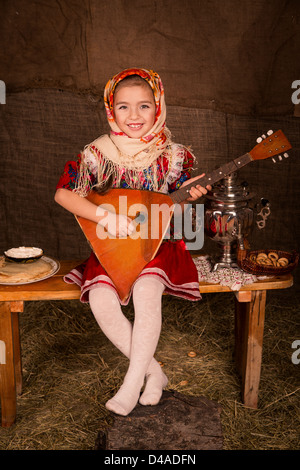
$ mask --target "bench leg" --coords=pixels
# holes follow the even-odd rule
[[[16,387],[15,382],[14,359],[13,332],[13,325],[12,314],[10,308],[10,302],[0,302],[0,338],[2,349],[0,368],[0,386],[1,408],[1,423],[3,427],[9,427],[15,422],[16,416]]]
[[[19,313],[22,313],[24,309],[24,301],[11,301],[10,306],[12,314],[13,332],[14,361],[15,371],[16,391],[17,395],[21,395],[22,391],[22,369],[21,350],[21,346],[19,330]]]
[[[262,355],[263,336],[265,313],[266,291],[252,291],[250,301],[240,301],[236,297],[235,304],[235,358],[238,370],[242,378],[242,398],[245,405],[252,408],[257,408],[258,402],[258,394],[260,378]]]

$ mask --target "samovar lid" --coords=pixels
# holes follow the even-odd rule
[[[252,199],[254,197],[254,193],[250,193],[248,187],[248,183],[244,181],[245,182],[239,183],[237,180],[237,174],[238,173],[234,172],[222,179],[220,182],[213,186],[212,190],[208,192],[206,198],[220,201],[233,202]]]

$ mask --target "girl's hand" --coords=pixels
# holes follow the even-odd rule
[[[189,190],[190,195],[191,196],[186,199],[186,201],[192,202],[196,200],[206,194],[207,194],[207,191],[212,189],[211,185],[207,185],[206,188],[198,184],[194,186]],[[181,187],[183,187],[187,185],[196,180],[200,180],[198,179],[206,174],[204,173],[196,177],[190,179],[184,182]]]
[[[104,227],[109,233],[111,235],[118,238],[125,237],[132,234],[135,228],[132,219],[124,215],[120,214],[116,214],[105,209],[104,215],[100,219],[98,223]]]
[[[124,215],[118,215],[111,211],[100,205],[98,206],[86,199],[73,192],[63,188],[59,188],[55,194],[55,201],[67,210],[75,215],[83,217],[99,225],[101,237],[103,233],[102,227],[105,227],[113,237],[125,237],[131,234],[135,229],[135,225],[131,218]]]

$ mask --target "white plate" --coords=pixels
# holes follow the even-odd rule
[[[24,285],[42,281],[53,276],[53,275],[57,273],[60,268],[60,263],[51,258],[45,256],[41,256],[43,257],[39,258],[50,264],[51,266],[51,270],[49,273],[45,274],[45,276],[36,280],[32,280],[25,282],[16,282],[12,283],[6,282],[0,282],[0,285]]]

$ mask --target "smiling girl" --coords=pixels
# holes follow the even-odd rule
[[[55,200],[66,209],[76,215],[84,217],[97,223],[106,225],[113,236],[126,236],[132,233],[131,219],[123,215],[109,214],[89,201],[84,197],[93,189],[100,193],[113,188],[127,188],[170,193],[191,182],[190,178],[194,157],[185,147],[172,141],[170,132],[166,126],[166,110],[163,85],[158,74],[150,70],[133,68],[127,69],[113,77],[105,87],[104,100],[108,121],[111,129],[110,134],[101,136],[86,147],[77,162],[69,161],[57,186]],[[93,253],[86,262],[78,266],[65,277],[65,282],[74,282],[81,286],[81,301],[90,303],[91,309],[101,329],[109,339],[129,360],[129,366],[122,385],[116,394],[106,403],[106,407],[117,414],[128,415],[139,401],[143,405],[157,405],[168,381],[159,364],[153,357],[158,343],[161,327],[161,301],[163,292],[191,300],[200,300],[197,270],[183,240],[166,240],[161,245],[155,257],[145,267],[136,280],[131,291],[135,315],[134,324],[130,323],[121,310],[122,302],[113,283]],[[207,192],[207,188],[197,185],[189,190],[188,202],[194,201]],[[146,380],[144,391],[140,394]]]

